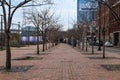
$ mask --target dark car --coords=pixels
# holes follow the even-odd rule
[[[99,46],[100,43],[100,46],[103,46],[103,41],[101,41],[97,40],[96,42],[96,46]]]
[[[95,41],[91,41],[90,43],[89,41],[89,45],[91,45],[92,47],[92,45],[96,46],[96,42]]]

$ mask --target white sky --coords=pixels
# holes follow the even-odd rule
[[[55,2],[54,7],[54,8],[56,11],[56,15],[60,16],[60,24],[61,22],[64,26],[64,30],[67,30],[69,25],[69,28],[73,27],[72,26],[73,21],[75,20],[76,22],[77,17],[76,19],[77,13],[77,0],[54,0],[54,4]],[[21,22],[22,25],[23,16],[22,12],[23,14],[23,12],[22,8],[18,10],[15,14],[13,19],[13,23],[16,23]]]
[[[56,3],[57,7],[56,5],[58,13],[59,14],[61,14],[61,20],[63,21],[61,21],[64,25],[64,29],[65,27],[64,31],[65,30],[69,28],[67,27],[71,28],[72,26],[73,21],[75,20],[76,22],[77,16],[76,18],[77,14],[77,0],[54,0],[57,4]]]

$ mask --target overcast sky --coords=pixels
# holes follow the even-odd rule
[[[65,31],[66,30],[69,28],[67,27],[72,28],[72,24],[74,20],[75,22],[77,18],[76,19],[77,11],[77,0],[54,0],[54,4],[55,3],[53,8],[55,9],[56,13],[56,15],[60,16],[60,23],[61,23],[65,26],[63,27]],[[23,8],[19,8],[21,9],[17,10],[13,18],[13,23],[17,23],[20,22],[22,26],[23,16]],[[15,0],[16,2],[14,3],[16,3],[20,0]],[[0,14],[3,14],[1,12],[0,10]]]
[[[58,15],[60,12],[61,16],[61,20],[63,21],[60,21],[64,24],[64,28],[67,29],[69,28],[67,27],[71,28],[72,26],[73,20],[75,20],[76,22],[77,17],[76,19],[77,11],[77,0],[54,0],[56,3],[56,7],[58,11]]]
[[[64,30],[67,30],[69,25],[69,28],[73,27],[72,26],[73,21],[75,20],[76,22],[77,8],[77,0],[54,0],[54,4],[55,2],[54,7],[54,8],[56,11],[56,15],[60,16],[60,24],[61,22],[64,26]],[[13,19],[13,23],[16,23],[21,22],[22,25],[23,14],[21,13],[23,13],[23,9],[19,9],[15,14]]]

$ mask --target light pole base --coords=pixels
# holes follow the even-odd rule
[[[101,47],[98,47],[98,51],[101,51],[102,50]]]

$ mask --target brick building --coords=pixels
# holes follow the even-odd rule
[[[100,16],[101,20],[101,38],[102,40],[102,35],[103,31],[102,33],[103,27],[105,27],[105,31],[106,41],[108,40],[112,41],[115,46],[119,46],[120,42],[120,27],[117,21],[107,6],[102,6],[101,9],[101,18]],[[109,4],[112,8],[115,13],[116,13],[119,18],[120,16],[120,1],[118,0],[109,0]],[[96,13],[96,21],[98,25],[99,22],[99,9]],[[96,35],[98,39],[98,30],[96,34]]]
[[[110,35],[115,46],[120,46],[120,24],[118,24],[118,21],[120,22],[118,19],[117,21],[111,13],[110,14]],[[114,11],[115,12],[116,12],[118,17],[120,17],[120,1],[117,2],[112,5],[112,7]]]

